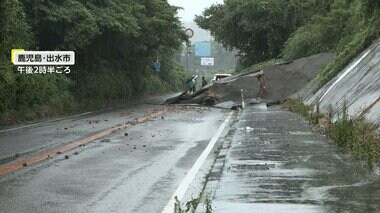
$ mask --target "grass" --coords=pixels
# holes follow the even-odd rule
[[[314,125],[319,123],[319,121],[323,116],[323,115],[319,113],[319,108],[318,106],[316,112],[313,112],[314,107],[310,105],[306,105],[299,99],[287,99],[283,104],[284,107],[288,109],[292,112],[294,112],[300,115],[305,118],[309,121],[309,123]]]
[[[193,198],[184,205],[179,201],[177,197],[175,197],[175,204],[174,213],[194,213],[196,210],[201,200],[201,194],[199,197],[195,198]],[[205,199],[204,201],[205,213],[212,213],[213,211],[212,205],[211,204],[211,200],[208,195]]]
[[[351,62],[356,57],[367,48],[368,48],[377,37],[378,35],[366,34],[366,30],[362,32],[357,34],[351,42],[347,44],[345,48],[341,51],[339,53],[334,61],[323,68],[320,73],[318,77],[319,83],[320,88],[332,79]]]
[[[380,137],[377,132],[378,126],[365,120],[363,117],[353,118],[348,114],[347,104],[345,102],[337,113],[331,110],[326,114],[320,114],[318,111],[313,113],[314,106],[306,105],[300,100],[288,100],[284,103],[284,107],[288,108],[289,110],[302,116],[309,120],[310,124],[319,129],[333,141],[336,146],[346,152],[351,153],[354,158],[359,160],[365,162],[368,168],[372,170],[374,166],[380,164]],[[333,122],[333,117],[337,118],[335,122]]]
[[[347,112],[347,108],[346,104],[343,104],[341,111],[337,113],[337,121],[333,123],[329,129],[328,128],[327,134],[337,145],[339,147],[353,154],[355,158],[366,162],[367,166],[371,169],[373,168],[374,164],[378,164],[380,161],[380,138],[376,131],[378,127],[372,123],[367,122],[364,118],[359,118],[355,119],[351,118]]]
[[[59,117],[64,116],[68,116],[84,112],[93,111],[109,108],[109,107],[120,106],[135,102],[143,99],[152,95],[161,95],[166,94],[170,91],[168,86],[164,87],[156,87],[158,88],[162,88],[155,91],[151,90],[152,91],[141,92],[137,94],[118,98],[117,97],[105,99],[101,98],[76,99],[72,98],[60,102],[58,101],[55,103],[48,103],[41,105],[36,104],[32,106],[28,107],[20,107],[16,110],[14,109],[1,113],[0,111],[0,128],[13,125],[22,124],[30,122],[38,122],[46,119],[50,119]],[[160,82],[163,84],[165,82]]]

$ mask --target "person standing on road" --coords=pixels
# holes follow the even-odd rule
[[[188,92],[193,93],[197,92],[196,91],[196,79],[198,76],[196,75],[194,76],[190,77],[192,78],[187,79],[186,83],[188,91]]]
[[[192,93],[195,93],[196,91],[196,82],[197,84],[196,79],[198,76],[196,75],[194,76],[193,76],[192,80],[193,84]]]
[[[194,83],[193,79],[192,78],[188,78],[186,82],[187,90],[187,91],[191,93],[193,91]]]
[[[206,86],[207,84],[207,80],[206,82],[204,75],[202,78],[202,87]]]
[[[259,74],[257,77],[258,82],[259,80],[259,86],[260,88],[258,93],[256,97],[257,98],[261,99],[263,95],[263,93],[267,91],[267,82],[263,72],[263,70],[261,70],[262,74]]]

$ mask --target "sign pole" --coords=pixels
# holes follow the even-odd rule
[[[190,46],[188,43],[186,50],[186,69],[188,72],[189,68],[189,46]]]
[[[186,45],[186,70],[189,71],[189,57],[190,53],[189,51],[189,47],[191,47],[191,43],[189,40],[188,43]],[[186,30],[185,28],[185,34],[187,35],[188,39],[192,38],[194,36],[194,32],[191,28],[187,28]]]

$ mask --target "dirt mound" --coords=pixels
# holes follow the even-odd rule
[[[324,53],[300,59],[287,63],[269,66],[262,68],[267,82],[267,90],[262,96],[263,102],[274,102],[281,101],[299,91],[311,80],[316,77],[322,67],[331,62],[334,58],[334,54]],[[259,83],[257,79],[259,70],[251,70],[247,69],[245,73],[238,75],[229,77],[216,82],[209,86],[200,90],[191,96],[184,94],[182,96],[170,99],[166,103],[192,103],[212,105],[228,101],[241,102],[241,90],[243,89],[245,99],[251,99],[256,97],[259,91]]]

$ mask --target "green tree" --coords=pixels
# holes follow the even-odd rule
[[[6,55],[8,63],[0,63],[1,101],[0,112],[17,111],[46,106],[52,108],[74,102],[73,97],[80,103],[92,103],[97,106],[119,99],[125,99],[135,95],[147,92],[156,93],[171,89],[179,89],[184,72],[173,56],[177,54],[180,46],[186,39],[180,22],[176,15],[178,8],[168,4],[167,0],[65,0],[61,1],[43,0],[3,0],[0,5],[0,25],[2,30],[0,40],[2,50],[9,53],[11,48],[20,48],[32,50],[74,50],[76,54],[76,63],[70,75],[37,75],[29,76],[17,74]],[[152,67],[157,58],[161,60],[162,68],[159,75],[155,74]]]
[[[218,42],[231,49],[236,48],[246,65],[253,64],[279,56],[284,44],[291,34],[300,26],[309,20],[312,15],[330,6],[329,1],[325,1],[303,0],[299,1],[293,0],[286,1],[280,0],[225,0],[224,4],[214,5],[206,9],[201,16],[197,16],[195,20],[198,25],[205,29],[210,30],[212,34]]]
[[[15,96],[17,95],[16,91],[17,85],[16,77],[13,71],[13,67],[10,61],[11,49],[15,49],[26,48],[30,47],[32,42],[32,36],[30,28],[26,22],[25,14],[21,3],[17,0],[5,0],[1,2],[0,7],[0,53],[0,113],[1,113],[13,107],[16,103]]]

